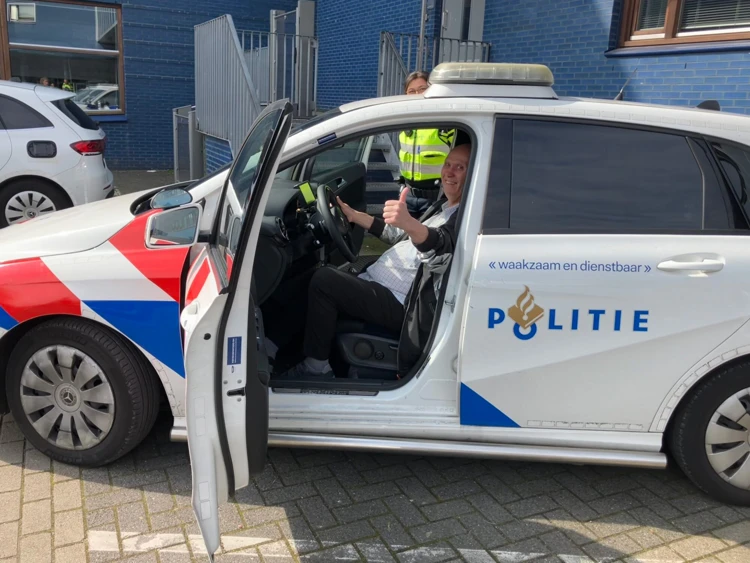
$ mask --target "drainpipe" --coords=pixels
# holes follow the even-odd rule
[[[418,46],[418,51],[417,68],[414,70],[424,70],[423,66],[424,60],[424,51],[425,33],[425,29],[427,17],[427,6],[428,0],[422,0],[421,14],[420,29],[419,41]]]

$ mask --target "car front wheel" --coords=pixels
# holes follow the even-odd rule
[[[722,369],[698,386],[676,413],[670,439],[671,452],[683,472],[702,490],[721,502],[737,505],[750,506],[750,362],[742,362]]]
[[[58,319],[37,326],[20,339],[11,356],[6,374],[6,392],[11,412],[24,435],[36,448],[55,460],[74,465],[97,466],[111,463],[128,452],[144,439],[153,426],[158,411],[159,393],[156,380],[144,358],[122,337],[85,320],[75,319]]]

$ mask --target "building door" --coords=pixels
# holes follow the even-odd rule
[[[480,62],[482,58],[482,48],[472,42],[482,42],[485,5],[485,0],[443,0],[439,62],[474,61]]]

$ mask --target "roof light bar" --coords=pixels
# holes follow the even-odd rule
[[[442,63],[435,67],[430,74],[430,83],[435,84],[474,84],[515,85],[550,86],[554,85],[554,77],[551,71],[547,66],[538,64],[491,63],[463,62],[465,63]]]

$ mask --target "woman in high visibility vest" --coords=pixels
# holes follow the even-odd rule
[[[407,198],[407,207],[412,215],[419,216],[437,199],[439,188],[437,183],[441,176],[442,167],[453,144],[455,130],[427,129],[402,131],[399,136],[399,153],[401,180],[404,185],[410,188]],[[430,85],[428,73],[416,71],[408,75],[405,81],[404,92],[408,95],[415,95],[424,93]]]

